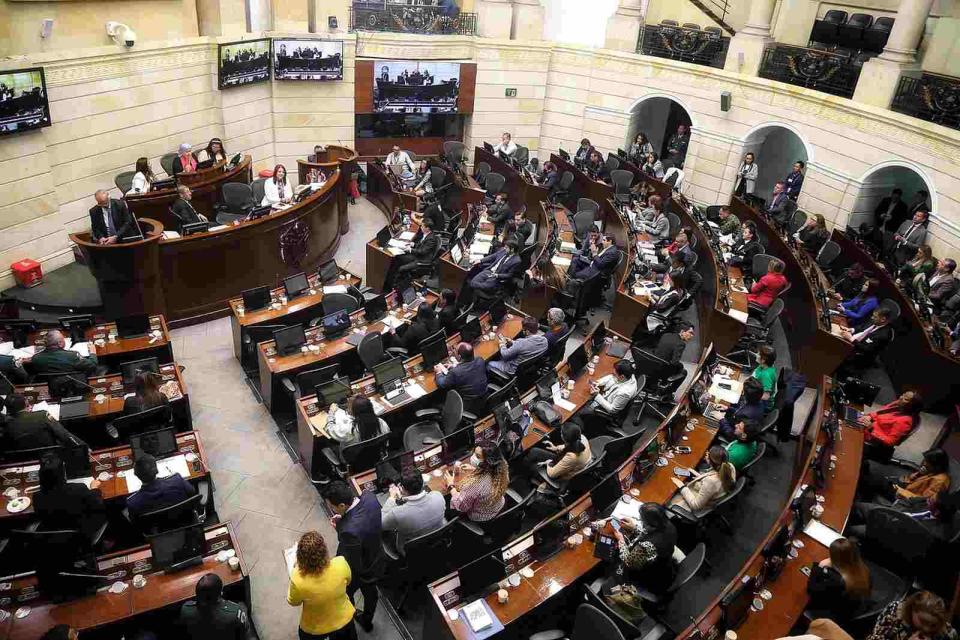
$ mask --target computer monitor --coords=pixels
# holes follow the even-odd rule
[[[461,242],[456,242],[450,249],[450,256],[453,263],[459,264],[463,256],[463,247]]]
[[[386,458],[377,464],[375,470],[377,478],[377,485],[381,491],[385,491],[390,485],[399,483],[403,475],[416,470],[415,457],[415,452],[411,451],[404,451],[390,456]]]
[[[473,448],[475,444],[475,430],[472,424],[443,437],[441,443],[444,459],[448,464],[458,459]]]
[[[723,629],[728,630],[735,630],[743,623],[749,612],[754,596],[754,578],[745,576],[740,583],[724,597],[720,602],[723,621]]]
[[[434,366],[446,359],[449,355],[445,336],[442,334],[435,339],[421,345],[421,352],[423,359],[423,366],[427,369],[433,369]]]
[[[494,300],[489,310],[492,323],[496,325],[501,323],[507,312],[506,305],[504,299],[501,297]]]
[[[178,452],[178,448],[174,428],[164,428],[156,430],[130,435],[129,439],[134,462],[146,454],[159,458],[170,456]]]
[[[188,223],[181,226],[180,234],[184,237],[208,231],[210,226],[209,221],[197,221],[199,222]]]
[[[4,396],[12,394],[15,392],[15,388],[13,384],[4,374],[0,373],[0,395]]]
[[[595,329],[592,335],[592,352],[595,354],[599,354],[604,345],[605,337],[606,339],[607,330],[604,322],[602,320]]]
[[[327,285],[336,282],[339,278],[340,270],[335,260],[329,260],[321,265],[318,270],[318,277],[323,285]]]
[[[119,433],[121,441],[128,441],[130,436],[143,433],[147,431],[165,428],[171,424],[172,412],[170,405],[161,405],[133,414],[121,416],[115,419],[112,424]]]
[[[668,424],[666,429],[667,441],[667,446],[677,446],[682,440],[686,425],[686,418],[682,415],[680,411],[675,411]]]
[[[90,314],[84,314],[57,318],[58,322],[63,331],[68,333],[73,343],[77,343],[86,341],[86,330],[90,328],[94,325],[94,317]]]
[[[554,370],[551,370],[537,380],[536,385],[538,395],[540,399],[552,402],[554,391],[554,385],[558,384],[558,376]]]
[[[364,311],[366,322],[372,322],[378,320],[385,316],[387,312],[387,305],[386,298],[382,295],[377,295],[364,302]]]
[[[475,316],[468,320],[460,331],[461,341],[471,344],[478,340],[482,333],[482,329],[479,317]]]
[[[562,549],[563,542],[568,533],[567,520],[558,516],[545,523],[534,531],[534,538],[535,544],[534,555],[538,560],[542,561],[547,559],[554,555]]]
[[[493,407],[493,413],[501,434],[505,433],[510,429],[512,425],[519,422],[523,414],[523,405],[518,396],[514,396],[501,403]]]
[[[194,525],[148,537],[155,568],[163,569],[167,574],[202,563],[203,558],[204,534],[203,525]]]
[[[296,351],[306,343],[306,337],[302,324],[298,324],[273,331],[273,336],[278,354],[289,355]]]
[[[245,310],[252,311],[267,307],[271,302],[271,292],[269,287],[265,286],[262,286],[246,290],[241,293]]]
[[[119,338],[130,338],[144,336],[151,332],[149,317],[147,314],[135,314],[129,316],[119,317],[116,321],[117,334]]]
[[[588,362],[588,358],[585,347],[582,343],[568,356],[567,361],[569,368],[571,378],[576,378],[579,374],[586,366]]]
[[[491,153],[491,154],[495,152],[495,148],[494,147],[491,143],[487,142],[483,142],[483,147],[487,152]]]
[[[406,305],[410,305],[417,299],[417,295],[416,290],[412,287],[406,287],[402,292],[402,303]]]
[[[120,369],[122,381],[125,386],[133,384],[137,374],[148,371],[159,375],[159,363],[158,359],[154,357],[124,363],[120,365]]]
[[[309,284],[305,273],[302,272],[288,277],[283,280],[283,284],[287,298],[291,299],[301,295],[309,289]]]
[[[623,492],[618,475],[615,471],[602,480],[590,493],[593,506],[597,514],[601,514],[622,497]]]
[[[321,325],[324,336],[328,338],[340,335],[351,327],[351,322],[350,317],[346,310],[339,310],[325,316],[321,319]]]
[[[482,593],[495,585],[506,576],[505,566],[499,557],[499,553],[492,553],[464,566],[458,570],[460,585],[460,595],[463,600],[467,600],[471,596]]]
[[[77,446],[66,446],[61,448],[59,455],[64,465],[65,475],[68,480],[91,477],[93,474],[89,447],[85,445],[79,445]]]
[[[374,366],[372,369],[377,387],[382,390],[389,384],[397,380],[403,380],[406,376],[406,372],[403,365],[403,358],[395,357]]]
[[[385,248],[389,245],[389,241],[393,238],[389,227],[384,227],[377,233],[375,239],[377,243],[381,248]]]
[[[569,153],[565,150],[563,149],[559,149],[558,152],[561,158],[566,161],[569,161],[571,157]]]
[[[323,406],[328,407],[332,404],[340,404],[346,401],[350,394],[351,387],[348,379],[342,377],[320,384],[315,387],[316,393]]]

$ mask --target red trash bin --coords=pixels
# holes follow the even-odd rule
[[[11,265],[11,270],[19,286],[27,288],[42,284],[43,278],[42,269],[40,263],[30,258],[26,258]]]

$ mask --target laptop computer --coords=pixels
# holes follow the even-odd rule
[[[60,421],[82,418],[90,415],[90,402],[82,399],[67,399],[65,398],[61,400],[60,409]]]
[[[251,311],[265,308],[271,303],[271,295],[270,288],[266,286],[262,286],[242,291],[242,298],[245,310]]]
[[[629,350],[629,345],[625,342],[615,340],[607,347],[607,354],[612,357],[619,358],[623,358]]]
[[[389,242],[392,237],[389,227],[384,227],[377,233],[375,239],[377,243],[380,247],[384,249],[388,247]]]
[[[847,422],[853,423],[857,423],[859,419],[863,414],[863,413],[849,406],[845,406],[844,409],[842,419]]]

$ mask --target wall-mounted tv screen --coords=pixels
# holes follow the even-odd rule
[[[456,113],[459,95],[460,64],[447,62],[426,62],[379,60],[374,62],[374,111],[388,113]]]
[[[262,39],[222,44],[219,45],[218,64],[218,84],[220,89],[236,87],[270,80],[270,39]]]
[[[32,68],[0,72],[0,135],[4,135],[51,125],[43,68]]]
[[[343,80],[343,42],[313,39],[274,39],[272,43],[273,51],[273,74],[275,80]]]

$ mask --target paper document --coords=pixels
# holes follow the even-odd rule
[[[806,534],[821,544],[825,547],[829,548],[833,541],[843,536],[836,531],[816,520],[811,520],[807,525],[804,530]]]
[[[82,357],[89,357],[90,353],[90,342],[80,342],[68,347],[68,349],[77,353]]]
[[[333,285],[329,286],[324,286],[322,290],[324,294],[339,293],[347,293],[347,286],[343,285]]]
[[[622,499],[617,501],[616,505],[612,513],[612,517],[619,520],[625,517],[631,518],[635,521],[639,522],[640,517],[639,512],[640,507],[643,503],[637,500],[631,498],[629,502],[624,502]]]
[[[570,265],[572,261],[570,259],[559,256],[555,256],[550,260],[553,264],[558,266],[565,267]]]
[[[403,320],[390,315],[387,315],[380,319],[383,324],[395,329],[403,325],[404,321]]]
[[[8,355],[9,355],[15,358],[28,359],[32,358],[36,351],[36,346],[30,344],[29,346],[17,349],[12,350]]]
[[[462,608],[462,613],[466,619],[470,627],[474,632],[478,632],[490,627],[493,625],[493,621],[486,608],[482,599],[466,605]]]
[[[392,238],[388,241],[388,246],[396,248],[406,249],[409,244],[398,239]]]
[[[749,315],[745,312],[734,309],[730,309],[729,315],[735,319],[741,322],[746,323]]]
[[[558,407],[569,412],[575,411],[577,407],[575,404],[568,401],[564,399],[558,394],[553,396],[553,404]]]
[[[473,254],[486,255],[490,250],[491,246],[491,242],[479,242],[475,240],[470,247],[470,253]]]
[[[185,479],[189,479],[190,474],[188,466],[184,455],[177,455],[170,457],[157,460],[158,477],[163,478],[169,477],[176,473],[180,475]],[[142,484],[135,474],[133,469],[127,469],[117,474],[125,479],[129,493],[133,493],[137,491],[141,488]]]
[[[719,224],[716,223],[716,222],[708,220],[707,223],[711,228],[715,228],[715,229],[719,228]]]
[[[560,248],[562,252],[571,253],[576,251],[576,247],[575,243],[569,242],[561,242]]]
[[[170,231],[164,230],[162,233],[164,239],[175,239],[181,237],[179,233],[175,231]]]
[[[373,406],[376,415],[380,415],[384,413],[386,409],[379,401],[374,398],[369,398],[371,403]]]
[[[296,561],[296,557],[297,545],[295,545],[283,551],[284,559],[288,570],[288,574],[292,575]]]
[[[843,333],[843,327],[840,325],[835,323],[831,323],[831,333],[836,336],[841,337],[845,337]]]
[[[726,403],[730,405],[736,404],[739,400],[742,393],[743,383],[738,381],[716,376],[709,390],[709,394],[718,400]],[[721,384],[731,387],[729,389],[721,388]]]
[[[14,349],[14,344],[11,340],[10,342],[4,342],[0,343],[0,355],[9,355]]]
[[[410,231],[404,231],[398,235],[399,240],[407,242],[412,241],[415,237],[417,233]]]
[[[60,405],[56,403],[49,403],[45,401],[42,401],[32,405],[31,411],[46,411],[54,420],[59,420],[60,414]]]
[[[212,226],[208,228],[208,231],[217,231],[222,229],[226,229],[229,225],[215,225],[217,226]]]
[[[492,234],[476,233],[474,236],[474,242],[488,243],[487,244],[491,243],[494,237]]]
[[[404,250],[391,247],[386,248],[386,252],[393,256],[397,256],[402,255],[406,252]]]
[[[83,477],[85,478],[68,479],[67,482],[69,483],[84,484],[89,490],[91,487],[91,485],[94,479],[93,477]]]
[[[326,433],[325,428],[327,422],[328,416],[327,412],[323,411],[309,418],[309,425],[314,435],[320,437],[328,437]]]
[[[419,383],[414,383],[406,386],[405,389],[409,396],[415,399],[419,398],[425,395],[427,393]]]

